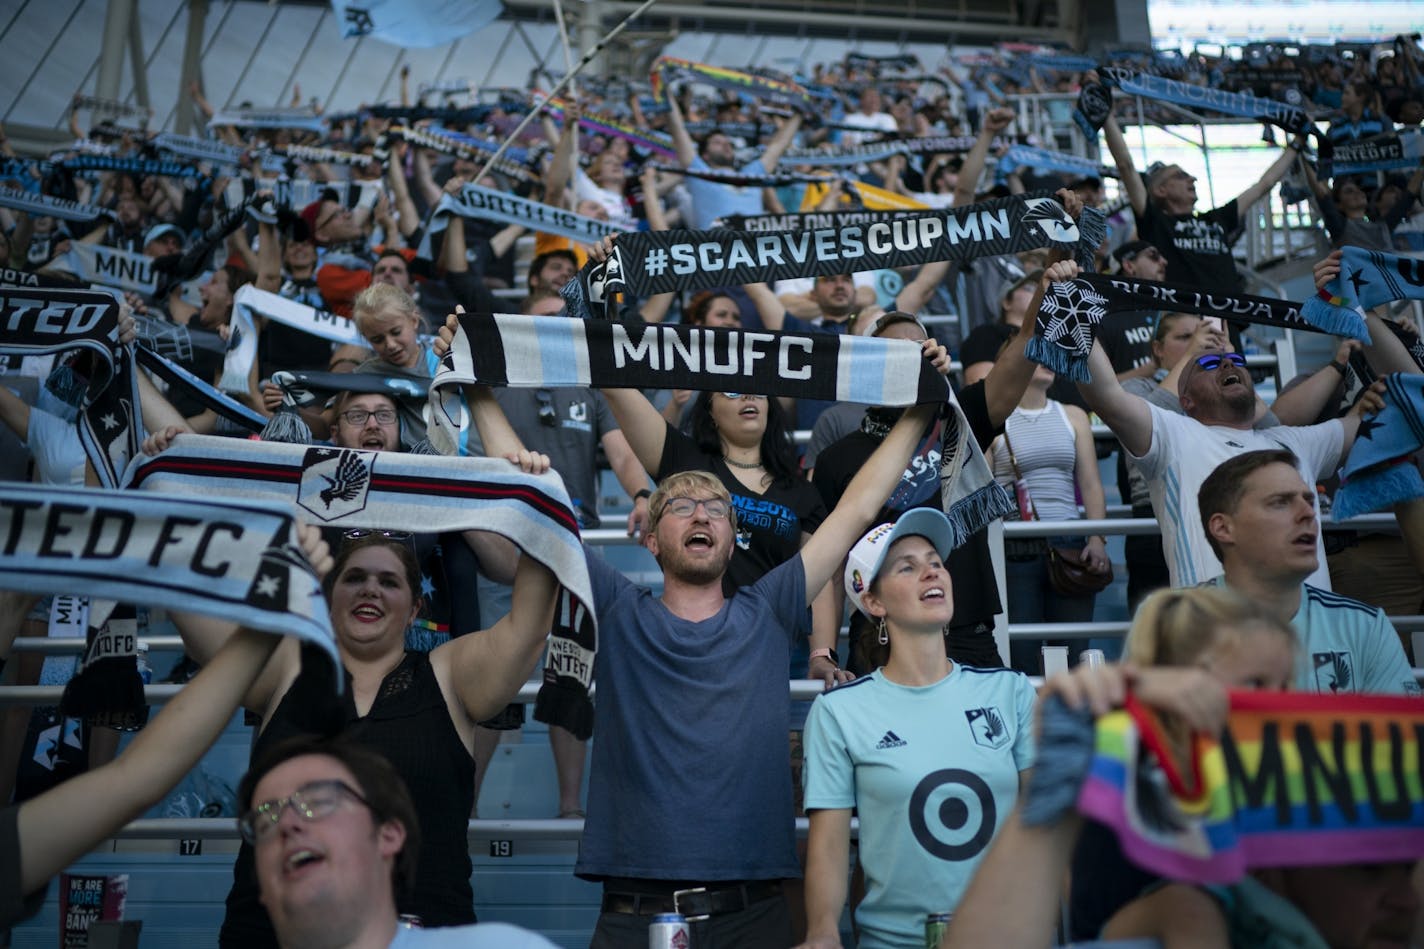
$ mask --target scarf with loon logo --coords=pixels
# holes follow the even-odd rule
[[[578,536],[578,522],[562,481],[554,471],[538,476],[525,474],[502,459],[464,458],[242,440],[185,434],[178,436],[164,453],[136,460],[126,473],[125,486],[139,492],[160,491],[177,495],[208,497],[215,495],[295,504],[304,519],[322,526],[409,530],[415,525],[437,525],[441,531],[487,530],[505,537],[552,572],[562,586],[545,668],[545,683],[536,705],[554,722],[585,738],[592,732],[592,707],[587,698],[597,633],[586,561]]]
[[[667,292],[877,269],[891,269],[948,260],[960,261],[1050,246],[1076,254],[1094,251],[1103,237],[1103,220],[1088,208],[1079,222],[1072,219],[1055,197],[1045,193],[1029,193],[899,219],[834,228],[750,235],[725,230],[644,232],[620,235],[606,261],[587,263],[562,292],[575,316],[610,316],[613,296],[622,292],[641,297]]]

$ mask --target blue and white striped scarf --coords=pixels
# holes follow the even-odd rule
[[[965,416],[946,380],[922,357],[919,345],[910,341],[845,335],[756,332],[662,324],[627,325],[615,322],[548,317],[466,314],[431,386],[429,438],[437,450],[454,454],[457,437],[470,425],[459,397],[464,384],[480,383],[497,386],[724,390],[885,406],[944,404],[947,417],[940,474],[943,506],[961,541],[1011,509],[1013,504],[995,482]]]

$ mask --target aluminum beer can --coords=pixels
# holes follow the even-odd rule
[[[649,936],[649,949],[691,949],[690,928],[685,916],[679,913],[662,913],[654,916],[650,925]]]
[[[941,940],[947,929],[952,917],[952,913],[931,913],[926,917],[925,928],[925,938],[924,943],[925,949],[937,949]]]

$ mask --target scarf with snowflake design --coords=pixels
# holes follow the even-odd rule
[[[1076,382],[1090,382],[1087,361],[1100,323],[1111,312],[1150,310],[1181,312],[1296,330],[1323,331],[1302,318],[1299,305],[1285,300],[1240,294],[1224,294],[1196,286],[1084,273],[1073,280],[1050,284],[1039,308],[1039,333],[1028,344],[1025,355]]]

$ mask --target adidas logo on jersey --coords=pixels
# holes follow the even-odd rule
[[[882,750],[907,746],[907,742],[900,738],[892,731],[887,731],[885,734],[875,746],[877,750]]]

